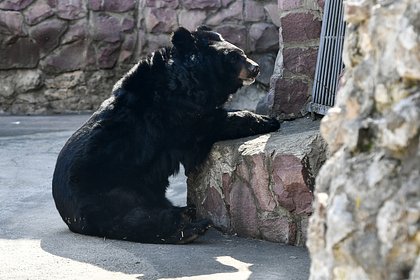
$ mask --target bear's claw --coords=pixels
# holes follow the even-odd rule
[[[211,221],[207,219],[203,219],[186,225],[175,234],[171,239],[174,239],[174,243],[179,244],[185,244],[193,242],[195,240],[206,232],[212,225]]]

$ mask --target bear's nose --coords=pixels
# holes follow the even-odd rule
[[[253,76],[257,76],[258,75],[260,70],[259,65],[255,64],[256,65],[252,64],[250,67],[249,71],[250,69],[250,71]]]

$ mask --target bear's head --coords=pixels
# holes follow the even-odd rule
[[[226,102],[230,95],[236,92],[241,86],[252,84],[259,73],[259,65],[247,57],[243,50],[227,41],[218,33],[213,31],[207,27],[203,26],[192,32],[182,27],[178,28],[174,33],[172,37],[172,55],[175,63],[182,66],[188,73],[192,79],[198,83],[200,88],[204,88],[210,96],[206,102],[214,103],[212,105],[219,106]]]

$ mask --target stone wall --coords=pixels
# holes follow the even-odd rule
[[[210,218],[216,227],[226,233],[295,245],[305,245],[308,219],[312,212],[314,179],[325,160],[326,146],[319,133],[319,123],[305,118],[291,122],[283,122],[279,132],[241,139],[216,143],[210,153],[208,160],[199,168],[188,174],[188,203],[196,205],[198,216]]]
[[[416,0],[388,1],[361,0],[349,0],[345,2],[345,18],[348,23],[345,40],[344,61],[346,66],[342,88],[338,91],[337,104],[321,122],[321,131],[332,153],[316,180],[315,197],[315,211],[310,221],[308,243],[312,259],[311,270],[311,279],[413,279],[420,279],[420,148],[420,2]]]
[[[324,0],[278,0],[278,7],[280,32],[279,36],[280,48],[276,60],[274,72],[271,78],[270,89],[268,95],[259,105],[259,111],[263,113],[269,113],[282,119],[292,119],[303,116],[306,112],[306,105],[310,100],[314,77],[318,50],[324,4]]]
[[[0,113],[28,113],[33,114],[90,111],[95,109],[110,93],[113,85],[125,71],[135,63],[143,55],[158,48],[169,44],[170,35],[179,25],[192,29],[203,23],[213,28],[229,40],[243,48],[261,65],[262,71],[257,84],[247,88],[248,104],[255,106],[259,98],[267,92],[271,75],[274,67],[275,56],[279,49],[278,38],[279,17],[276,0],[166,0],[162,1],[146,0],[110,0],[106,1],[94,0],[5,0],[0,3],[0,94]]]

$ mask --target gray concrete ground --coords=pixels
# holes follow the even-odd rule
[[[80,235],[70,232],[60,218],[55,208],[51,193],[51,179],[57,154],[71,133],[87,119],[86,115],[70,116],[42,116],[38,117],[0,116],[0,279],[177,279],[265,279],[308,279],[310,261],[306,249],[262,241],[223,235],[213,229],[197,242],[187,245],[153,245],[111,240]],[[184,204],[186,195],[185,176],[174,177],[168,195],[177,204]]]

